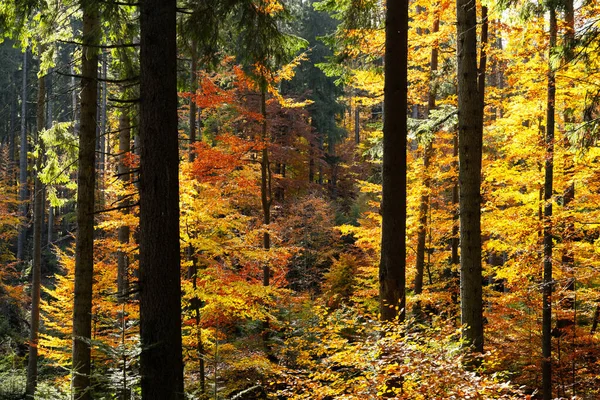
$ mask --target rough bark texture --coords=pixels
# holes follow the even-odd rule
[[[179,213],[177,82],[176,77],[177,54],[176,43],[176,0],[144,0],[141,4],[141,44],[140,173],[140,330],[142,344],[141,361],[141,380],[142,396],[144,400],[178,400],[184,398],[181,332],[181,293],[180,270]]]
[[[89,341],[91,337],[93,269],[94,265],[93,255],[95,170],[95,151],[96,129],[98,63],[97,47],[99,30],[99,14],[95,4],[83,0],[81,4],[83,11],[83,43],[90,46],[84,46],[82,53],[81,108],[79,136],[78,192],[77,197],[77,230],[74,291],[73,332],[73,353],[72,358],[73,380],[72,386],[75,400],[91,400],[90,378],[91,366],[91,351]]]
[[[19,214],[25,219],[27,215],[27,206],[26,201],[28,196],[27,183],[27,165],[28,161],[27,156],[28,151],[27,132],[27,121],[26,117],[27,111],[27,56],[28,50],[26,50],[23,57],[22,93],[21,96],[21,123],[20,142],[19,165]],[[20,228],[17,245],[17,259],[23,261],[24,259],[24,246],[26,238],[26,226],[24,222]]]
[[[45,125],[46,129],[50,129],[53,124],[53,102],[52,98],[53,94],[53,88],[52,71],[51,69],[46,78],[46,120],[46,124]],[[47,243],[48,247],[52,244],[53,240],[54,222],[54,208],[48,200],[48,214],[47,237]]]
[[[131,149],[130,143],[131,137],[130,117],[128,111],[124,110],[120,117],[119,124],[119,158],[118,171],[119,177],[124,187],[128,187],[131,182],[131,176],[128,161],[130,155]],[[126,251],[121,250],[117,254],[117,288],[120,302],[125,302],[129,288],[128,275],[128,271],[129,259]],[[121,245],[128,246],[130,234],[130,229],[128,225],[122,225],[118,231],[118,240]],[[123,207],[123,214],[129,213],[129,208],[130,202],[128,197],[123,197],[120,202],[120,207]]]
[[[478,85],[477,50],[477,24],[475,3],[471,0],[457,0],[457,30],[458,46],[457,50],[458,76],[458,99],[459,189],[460,245],[460,260],[461,282],[460,286],[461,302],[461,323],[466,326],[463,333],[464,342],[475,352],[483,352],[483,330],[482,277],[480,209],[481,199],[480,189],[481,179],[483,111],[481,104],[482,97]]]
[[[383,197],[381,209],[382,217],[382,235],[381,256],[379,272],[380,286],[380,311],[382,320],[404,319],[406,299],[405,295],[406,217],[406,155],[407,133],[407,56],[408,16],[408,1],[393,1],[388,3],[386,13],[386,39],[385,62],[383,163]]]
[[[30,335],[27,374],[26,393],[26,398],[33,398],[36,390],[38,374],[37,364],[38,358],[38,346],[40,311],[41,273],[41,250],[44,201],[43,202],[45,188],[42,184],[38,176],[40,170],[42,166],[43,148],[39,135],[45,127],[45,77],[38,78],[37,119],[37,136],[38,144],[41,148],[36,161],[36,172],[34,188],[34,213],[33,246],[32,281],[31,292],[31,302]]]
[[[547,103],[546,136],[545,140],[546,148],[544,192],[544,225],[543,242],[544,246],[543,280],[542,301],[543,305],[542,316],[542,380],[543,400],[552,400],[552,362],[551,355],[552,345],[551,341],[552,321],[552,292],[553,288],[552,267],[553,240],[552,235],[552,211],[553,172],[555,117],[555,95],[556,91],[555,84],[555,73],[549,62],[548,73]],[[556,46],[557,32],[556,10],[550,6],[550,33],[549,52]]]

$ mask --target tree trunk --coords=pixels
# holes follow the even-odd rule
[[[460,263],[459,252],[459,247],[460,243],[459,236],[460,232],[459,231],[460,224],[459,219],[459,192],[458,179],[453,183],[452,190],[452,201],[453,223],[452,228],[451,251],[451,265],[456,265]],[[452,138],[453,142],[453,163],[454,168],[458,171],[458,164],[456,160],[458,160],[458,134],[455,133]]]
[[[383,161],[382,172],[383,177],[382,226],[381,258],[379,270],[380,290],[380,311],[382,320],[389,321],[397,317],[400,321],[404,321],[406,299],[405,295],[406,217],[406,167],[407,127],[407,70],[408,16],[408,1],[393,1],[388,3],[386,14],[386,38],[385,65]]]
[[[128,162],[131,150],[130,142],[131,140],[131,134],[129,110],[123,110],[119,122],[119,155],[118,174],[124,188],[129,186],[131,182],[131,176]],[[128,271],[129,259],[126,251],[120,250],[117,254],[117,286],[119,301],[125,302],[129,288],[128,277]],[[123,246],[128,246],[130,234],[130,229],[128,225],[119,226],[118,235],[119,243]],[[129,197],[125,196],[120,202],[123,214],[129,214],[128,206],[130,205]]]
[[[546,147],[544,193],[544,232],[543,236],[544,250],[543,284],[542,299],[543,304],[542,317],[542,380],[543,400],[552,400],[552,355],[551,351],[552,311],[552,292],[553,288],[552,265],[553,240],[552,235],[552,203],[553,181],[554,136],[555,124],[555,72],[549,61],[548,66],[548,82],[546,136],[545,141]],[[550,7],[550,29],[549,54],[556,45],[557,33],[556,11],[554,7]]]
[[[140,146],[140,248],[139,257],[140,291],[141,379],[142,399],[147,400],[179,400],[184,398],[181,328],[181,297],[179,223],[178,134],[177,93],[176,0],[146,0],[141,5],[141,57]]]
[[[92,314],[92,294],[94,259],[93,250],[95,192],[95,150],[96,130],[98,59],[97,48],[100,26],[99,13],[95,5],[83,0],[81,6],[83,13],[83,36],[81,94],[81,109],[79,135],[79,156],[77,210],[77,227],[74,294],[73,329],[73,353],[72,357],[73,379],[72,383],[75,400],[91,400],[90,378],[91,366],[91,350],[90,346]]]
[[[355,140],[355,144],[358,145],[360,144],[360,108],[357,101],[356,101],[355,106],[355,115],[354,128]]]
[[[27,216],[27,206],[26,201],[28,196],[27,183],[27,167],[28,161],[27,156],[28,152],[27,133],[27,60],[28,50],[26,49],[23,56],[22,94],[21,95],[21,122],[20,145],[19,168],[19,215],[25,219]],[[24,261],[24,246],[26,238],[26,234],[27,228],[24,220],[20,227],[17,245],[17,260]]]
[[[50,129],[53,124],[53,83],[52,76],[53,70],[49,70],[51,71],[46,76],[46,95],[47,99],[46,104],[46,115],[45,124],[46,129]],[[48,247],[52,244],[53,240],[54,214],[54,208],[48,199],[48,215],[47,238],[47,243]]]
[[[265,231],[263,234],[263,247],[266,251],[270,249],[270,234],[268,231],[271,217],[270,212],[272,202],[271,185],[271,175],[268,144],[267,119],[266,104],[266,89],[261,89],[261,113],[263,117],[262,128],[262,138],[263,144],[261,164],[261,201],[263,212],[263,223],[265,226]],[[266,263],[263,268],[263,286],[269,286],[270,274],[270,268]]]
[[[458,103],[459,185],[460,250],[461,290],[461,323],[466,326],[463,332],[463,339],[466,345],[471,347],[473,352],[483,352],[483,327],[482,278],[480,209],[481,199],[480,187],[481,181],[483,115],[482,101],[484,97],[478,82],[477,53],[477,19],[475,2],[468,0],[457,0],[457,23]]]
[[[191,98],[190,101],[189,117],[190,131],[189,162],[194,162],[196,154],[194,151],[195,147],[197,127],[196,123],[197,107],[195,98]],[[196,40],[193,38],[191,46],[191,91],[194,96],[197,92],[198,88],[198,64],[197,49],[198,45]]]
[[[16,152],[17,144],[16,146],[17,138],[16,140],[17,118],[18,95],[15,82],[15,85],[13,97],[11,100],[10,119],[9,146],[9,156],[11,168],[11,179],[14,179],[13,173],[16,160]]]
[[[262,139],[263,145],[261,163],[261,201],[263,213],[263,222],[265,230],[263,234],[263,247],[265,251],[269,251],[271,246],[269,228],[271,217],[272,191],[271,180],[271,173],[269,155],[269,141],[267,125],[266,94],[266,88],[261,87],[261,114],[263,118],[261,129],[262,129]],[[267,352],[270,350],[268,342],[270,337],[269,330],[269,319],[263,320],[263,332],[262,336],[264,345]],[[267,262],[263,267],[263,286],[269,286],[270,282],[270,268]]]
[[[39,77],[38,82],[37,113],[37,141],[40,148],[36,162],[36,172],[34,190],[34,217],[33,240],[33,261],[32,268],[31,305],[30,333],[28,363],[27,371],[26,398],[33,398],[35,394],[38,375],[37,360],[38,362],[38,344],[40,312],[41,272],[41,250],[44,201],[43,202],[45,188],[38,177],[41,170],[44,151],[42,142],[40,136],[41,131],[45,128],[45,99],[46,95],[45,84],[45,77]],[[43,53],[42,49],[39,54]]]
[[[429,170],[430,164],[430,159],[432,154],[433,138],[424,146],[423,153],[423,159],[424,173],[423,184],[424,188],[420,199],[419,214],[419,223],[417,235],[416,268],[416,273],[414,283],[414,293],[417,295],[422,293],[425,262],[426,237],[428,229],[429,199],[429,195],[431,188],[431,179]],[[437,90],[435,82],[433,80],[438,67],[438,49],[435,44],[431,51],[430,66],[430,88],[428,94],[428,99],[427,114],[436,107],[436,94]],[[432,31],[433,35],[439,31],[439,16],[436,14],[433,25]],[[415,315],[420,314],[420,301],[415,304]]]

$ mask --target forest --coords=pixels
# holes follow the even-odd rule
[[[600,399],[600,3],[595,0],[123,0],[0,0],[0,399],[76,400],[429,399]]]

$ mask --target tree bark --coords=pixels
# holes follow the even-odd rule
[[[44,149],[40,134],[45,127],[45,99],[46,95],[45,82],[45,77],[39,77],[38,82],[37,113],[37,141],[40,148],[36,162],[36,171],[34,189],[34,212],[33,245],[32,281],[31,292],[31,302],[30,335],[27,374],[26,391],[26,398],[34,398],[37,384],[38,372],[37,364],[38,358],[38,346],[40,311],[41,273],[41,250],[44,201],[44,192],[45,188],[38,177],[41,170]],[[43,53],[42,49],[39,53]]]
[[[546,134],[545,142],[546,148],[544,191],[544,229],[543,236],[544,250],[542,304],[543,302],[542,318],[542,382],[543,400],[552,400],[552,345],[551,340],[552,336],[552,310],[553,270],[552,261],[553,243],[552,232],[553,228],[552,215],[553,169],[555,120],[555,95],[556,91],[555,84],[555,72],[549,61],[548,68],[547,107]],[[557,31],[556,10],[551,5],[550,10],[549,54],[556,45],[557,37]]]
[[[28,196],[27,181],[28,148],[27,135],[27,62],[28,49],[26,49],[23,56],[22,94],[21,95],[21,123],[20,142],[19,165],[19,215],[25,219],[27,216],[27,206],[26,201]],[[24,220],[20,226],[17,245],[17,260],[24,261],[24,246],[26,238],[26,234],[27,228]]]
[[[119,122],[119,155],[118,174],[124,188],[129,186],[131,182],[131,176],[128,162],[131,151],[131,134],[129,110],[123,110]],[[125,302],[129,288],[128,275],[129,258],[126,251],[120,250],[117,254],[117,289],[120,302]],[[130,235],[130,229],[128,225],[122,225],[118,231],[118,239],[121,246],[128,246]],[[128,207],[130,204],[129,198],[126,196],[121,199],[120,204],[123,209],[124,215],[129,213]]]
[[[46,104],[46,114],[47,116],[45,120],[46,129],[50,129],[53,124],[53,89],[52,70],[46,75],[46,95],[47,99]],[[47,238],[47,245],[50,246],[53,241],[54,215],[54,208],[48,199],[48,215]]]
[[[261,164],[261,201],[263,212],[263,223],[266,229],[263,235],[263,247],[266,251],[270,249],[270,234],[268,230],[270,224],[271,216],[270,214],[272,201],[270,160],[269,158],[267,122],[266,99],[266,89],[261,89],[261,114],[263,118],[261,129],[262,129],[262,138],[263,144]],[[263,286],[269,286],[270,282],[270,269],[267,263],[263,267]]]
[[[398,317],[399,321],[404,321],[406,300],[405,292],[406,224],[406,167],[407,125],[407,83],[408,1],[388,1],[386,13],[385,87],[384,92],[383,164],[382,168],[383,188],[381,212],[382,216],[382,230],[381,257],[379,270],[380,290],[380,311],[382,320],[389,321]]]
[[[73,380],[72,386],[75,400],[91,400],[90,378],[91,366],[91,350],[89,342],[91,338],[93,274],[94,267],[93,240],[94,233],[95,151],[96,132],[98,59],[97,48],[99,41],[100,20],[96,4],[82,0],[81,5],[83,13],[83,35],[81,93],[79,144],[78,188],[77,203],[77,229],[75,267],[73,329],[73,353],[72,358]]]
[[[182,400],[184,396],[181,332],[181,293],[180,270],[179,213],[177,81],[176,76],[177,55],[176,40],[176,0],[145,0],[141,5],[141,47],[140,162],[140,330],[142,349],[140,362],[142,398],[146,400]]]
[[[482,101],[483,97],[478,81],[479,72],[477,66],[477,19],[475,2],[468,0],[457,0],[457,23],[458,103],[459,184],[460,256],[461,283],[460,287],[461,299],[461,323],[466,327],[463,331],[463,341],[474,352],[483,352],[483,323],[482,278],[480,207],[481,201],[481,180],[483,113]]]
[[[9,156],[11,168],[11,179],[14,179],[13,175],[14,171],[14,167],[16,160],[16,152],[17,144],[16,146],[17,138],[16,140],[17,118],[18,94],[16,87],[16,83],[14,83],[14,92],[13,97],[11,100],[10,118],[9,145]]]
[[[194,162],[196,154],[194,150],[195,147],[197,127],[196,123],[197,107],[195,99],[193,97],[190,101],[189,119],[190,129],[189,161]],[[196,40],[194,39],[191,44],[191,91],[194,96],[197,92],[198,88],[198,64],[197,49],[198,45]]]

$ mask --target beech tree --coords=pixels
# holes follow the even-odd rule
[[[459,203],[460,229],[461,321],[464,326],[463,340],[477,352],[483,352],[483,315],[481,241],[481,173],[483,122],[483,93],[477,79],[485,80],[485,75],[479,75],[477,64],[477,9],[474,2],[467,0],[457,0],[457,41],[458,109]]]

